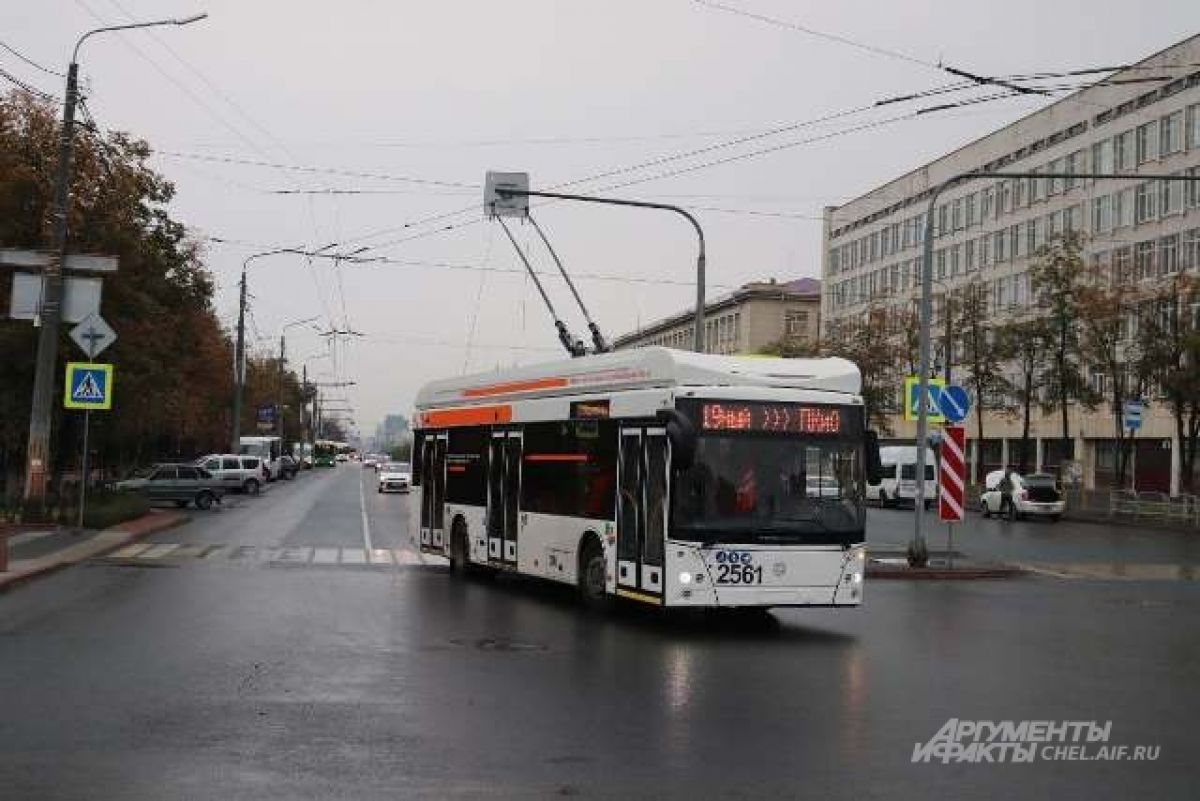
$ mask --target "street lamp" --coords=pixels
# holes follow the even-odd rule
[[[43,285],[39,316],[41,328],[39,332],[26,459],[25,501],[44,502],[50,431],[52,400],[62,308],[62,263],[65,258],[67,245],[69,189],[73,154],[73,136],[75,109],[78,99],[78,54],[85,39],[100,33],[170,25],[181,26],[205,19],[208,14],[199,14],[184,18],[175,18],[96,28],[85,33],[77,40],[68,66],[53,207],[52,256],[43,269]]]
[[[280,338],[280,353],[278,371],[277,403],[278,407],[276,415],[276,430],[281,442],[284,434],[282,414],[283,405],[284,379],[286,356],[285,334],[288,329],[297,326],[309,324],[320,318],[316,316],[311,317],[286,323],[281,329]]]
[[[242,399],[245,379],[245,317],[247,290],[246,275],[250,263],[258,259],[281,254],[291,254],[309,256],[316,256],[337,245],[336,241],[313,251],[308,251],[297,248],[279,248],[250,255],[243,262],[239,284],[239,309],[236,336],[235,355],[235,391],[233,403],[232,440],[232,453],[239,453],[241,424]]]

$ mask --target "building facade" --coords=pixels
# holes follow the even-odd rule
[[[794,347],[815,349],[819,343],[821,292],[820,282],[809,277],[783,283],[773,280],[749,283],[730,293],[707,303],[705,307],[704,353],[719,354],[753,353],[766,346],[784,342]],[[613,345],[617,350],[656,345],[691,351],[694,343],[694,311],[688,310],[650,324],[616,339]]]
[[[912,321],[923,269],[932,269],[935,295],[934,343],[941,346],[946,301],[968,286],[985,294],[989,326],[1036,315],[1029,269],[1038,250],[1067,231],[1083,236],[1085,263],[1135,288],[1161,284],[1182,272],[1200,271],[1200,183],[1138,181],[1139,173],[1200,175],[1200,35],[1184,41],[881,186],[844,205],[826,209],[822,261],[822,336],[836,340],[840,327],[880,309]],[[1033,427],[1038,467],[1053,468],[1066,456],[1080,466],[1085,487],[1105,486],[1115,464],[1114,413],[1102,404],[1097,410],[1070,409],[1071,453],[1062,454],[1060,417],[1036,412]],[[1132,453],[1135,488],[1177,492],[1180,485],[1180,445],[1166,405],[1147,396],[1148,407]],[[979,180],[961,182],[941,195],[935,210],[933,264],[923,265],[925,214],[934,185],[972,170],[1062,173],[1129,173],[1130,180],[1037,179]],[[992,406],[984,411],[985,440],[970,446],[972,460],[990,468],[1012,463],[1021,422],[1008,410]],[[1086,379],[1099,392],[1114,378],[1088,365]],[[915,437],[915,425],[895,415],[892,428],[897,437]],[[948,335],[951,367],[959,357],[952,336]]]

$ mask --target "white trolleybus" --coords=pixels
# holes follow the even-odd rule
[[[656,347],[581,357],[567,361],[434,382],[421,389],[416,402],[413,526],[420,532],[420,551],[448,557],[455,572],[476,568],[510,571],[576,585],[589,602],[614,595],[662,607],[856,606],[863,600],[865,489],[868,465],[878,466],[878,440],[865,427],[858,368],[843,359],[787,359],[713,356]]]

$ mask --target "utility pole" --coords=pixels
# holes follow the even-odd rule
[[[278,367],[278,375],[276,419],[276,433],[280,438],[282,449],[282,442],[284,434],[283,417],[284,374],[285,356],[285,336],[281,331],[280,340],[280,351]]]
[[[168,25],[181,26],[204,19],[208,14],[201,14],[186,18],[161,20],[97,28],[83,34],[76,42],[67,73],[54,195],[51,258],[43,269],[43,285],[39,316],[39,331],[26,458],[24,497],[27,502],[44,503],[48,462],[54,386],[56,378],[63,294],[62,265],[66,258],[75,110],[78,99],[78,54],[83,42],[92,35],[104,32]]]
[[[235,391],[232,410],[233,417],[232,424],[232,436],[230,453],[240,453],[242,402],[242,393],[245,377],[244,350],[245,344],[246,273],[244,265],[240,280],[239,299],[239,314],[237,323],[235,353]]]

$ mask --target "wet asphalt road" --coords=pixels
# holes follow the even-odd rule
[[[1194,723],[1200,711],[1200,585],[1195,582],[1106,582],[1033,579],[957,583],[872,582],[862,610],[779,611],[770,620],[667,618],[630,607],[599,615],[582,613],[567,590],[520,580],[456,581],[436,566],[277,565],[265,559],[169,559],[154,567],[97,560],[0,595],[0,798],[622,798],[1191,798],[1195,794]],[[155,538],[162,543],[280,548],[359,548],[366,532],[375,548],[406,548],[406,497],[360,493],[361,468],[345,465],[245,499]],[[1112,720],[1112,743],[1161,746],[1157,762],[1036,762],[1032,764],[911,764],[914,744],[929,740],[949,718],[996,720]],[[872,517],[872,541],[894,532],[888,514]]]

